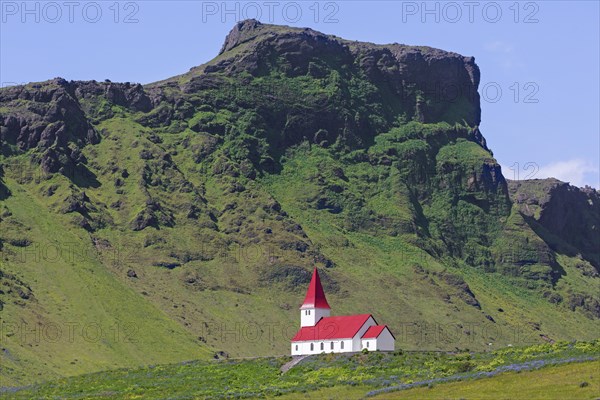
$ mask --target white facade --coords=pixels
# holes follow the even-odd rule
[[[338,339],[322,341],[304,341],[291,343],[291,356],[300,355],[328,353],[360,352],[364,349],[371,351],[395,351],[395,340],[386,327],[377,338],[361,339],[358,334],[352,339]]]
[[[375,338],[371,338],[369,339],[362,339],[362,349],[366,349],[365,348],[370,351],[372,351],[376,350],[377,346],[377,339]]]
[[[312,341],[292,342],[291,347],[291,355],[321,354],[322,353],[334,353],[352,352],[357,351],[352,348],[353,340],[351,339],[333,339],[335,340],[319,341]],[[321,344],[323,349],[321,351]]]
[[[301,315],[301,327],[314,326],[321,318],[330,316],[330,309],[322,308],[316,308],[309,307],[300,309]]]
[[[377,338],[362,339],[362,349],[367,349],[370,351],[395,351],[395,340],[388,328],[386,326]]]
[[[365,334],[369,327],[376,325],[376,324],[375,320],[371,317],[369,317],[369,318],[366,322],[359,330],[353,339],[353,351],[361,351],[363,347],[362,346],[362,336]]]
[[[387,327],[380,333],[381,334],[377,337],[376,350],[387,351],[395,351],[395,340],[393,336]]]
[[[358,352],[366,348],[370,351],[393,351],[395,348],[395,341],[391,333],[387,327],[381,332],[377,338],[361,339],[369,327],[377,325],[375,321],[372,317],[371,316],[357,332],[353,338],[325,340],[303,341],[291,342],[291,355],[299,355],[329,353]]]

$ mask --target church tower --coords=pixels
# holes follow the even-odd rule
[[[316,324],[321,318],[330,316],[330,307],[326,299],[321,283],[317,268],[315,268],[303,303],[300,308],[301,314],[301,327],[315,326]]]

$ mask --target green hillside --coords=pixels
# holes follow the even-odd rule
[[[319,269],[333,314],[372,313],[379,322],[389,325],[403,350],[486,350],[560,340],[594,340],[600,330],[598,239],[598,192],[567,187],[535,197],[539,183],[526,181],[509,186],[480,131],[479,70],[473,58],[431,48],[354,42],[304,29],[267,25],[250,20],[235,25],[217,58],[182,75],[144,86],[130,83],[54,80],[0,89],[0,386],[13,386],[107,369],[233,356],[276,356],[289,354],[289,341],[298,327],[298,309],[315,264]],[[460,95],[446,98],[430,88],[460,86]]]

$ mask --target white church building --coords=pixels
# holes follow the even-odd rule
[[[395,338],[386,325],[378,325],[371,314],[363,314],[347,316],[330,316],[330,307],[325,296],[317,269],[315,268],[303,303],[300,308],[301,316],[301,328],[291,340],[291,355],[305,355],[325,353],[358,352],[364,349],[371,351],[381,350],[386,351],[393,351],[395,347]]]

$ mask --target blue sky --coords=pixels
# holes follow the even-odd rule
[[[45,80],[58,76],[71,80],[90,79],[148,83],[179,74],[214,57],[220,49],[225,36],[237,20],[256,17],[264,22],[308,27],[345,38],[378,43],[399,43],[431,46],[475,57],[481,70],[482,118],[481,129],[508,179],[539,178],[553,176],[579,186],[586,184],[600,188],[600,76],[600,10],[598,1],[481,2],[475,1],[440,2],[400,1],[273,1],[237,2],[205,1],[84,1],[26,2],[1,0],[0,45],[0,84],[6,85]]]

